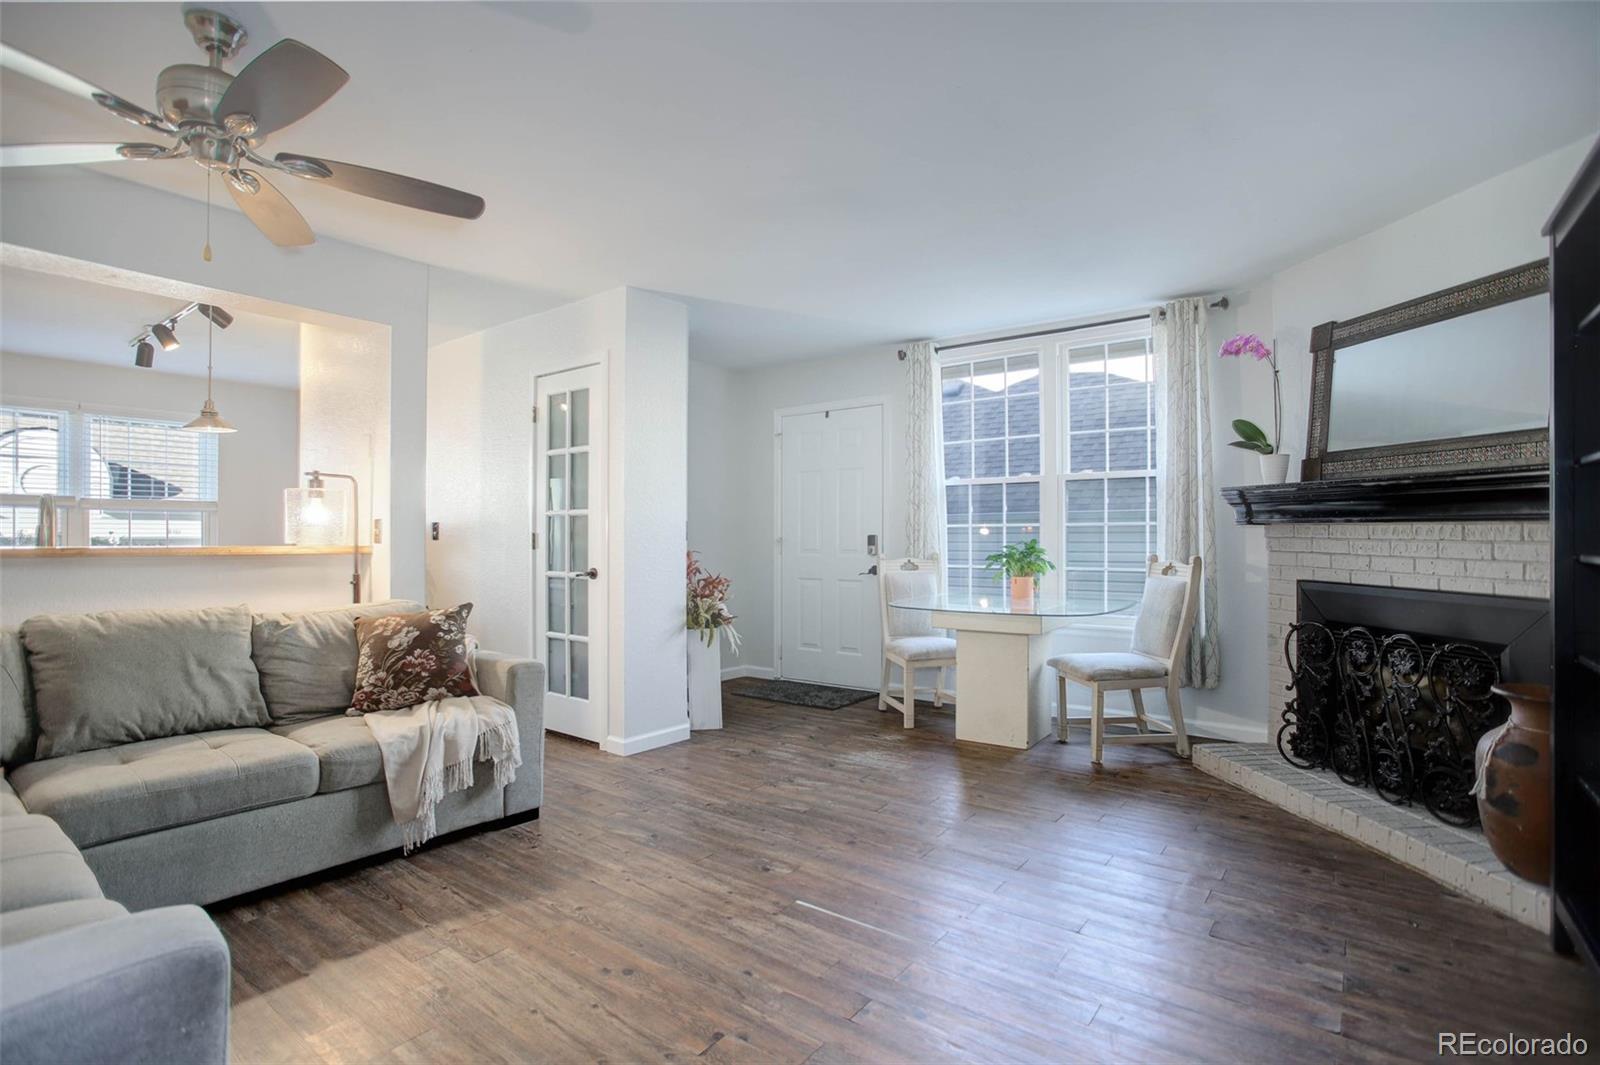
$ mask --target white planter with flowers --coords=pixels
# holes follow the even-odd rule
[[[722,727],[721,671],[721,638],[726,638],[731,650],[738,655],[739,637],[732,624],[735,619],[725,604],[731,583],[727,578],[709,573],[700,565],[695,552],[689,551],[687,560],[686,626],[688,630],[688,699],[691,730],[718,729]]]

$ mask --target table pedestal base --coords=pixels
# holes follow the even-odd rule
[[[956,738],[960,740],[1026,749],[1051,733],[1053,673],[1045,664],[1049,640],[1047,633],[1001,632],[957,629],[957,679]]]

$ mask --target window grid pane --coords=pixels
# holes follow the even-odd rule
[[[60,413],[13,407],[0,407],[0,493],[29,495],[64,494],[66,490],[63,457],[63,418]]]
[[[1065,584],[1069,598],[1103,609],[1140,596],[1147,556],[1155,550],[1157,518],[1155,484],[1157,460],[1154,407],[1154,364],[1148,335],[1113,342],[1063,345],[1064,430],[1063,481]]]
[[[952,594],[1000,595],[1004,584],[1000,571],[988,568],[986,557],[1006,545],[1040,536],[1041,424],[1040,353],[1036,351],[943,364],[941,370],[948,551],[945,568],[948,588]]]

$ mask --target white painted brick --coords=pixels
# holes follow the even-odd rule
[[[1352,553],[1364,555],[1386,555],[1390,553],[1390,542],[1385,540],[1374,539],[1362,541],[1351,541]]]
[[[1471,541],[1519,541],[1523,539],[1523,525],[1519,523],[1505,523],[1476,522],[1463,525],[1463,539]]]
[[[1509,543],[1501,542],[1494,544],[1494,559],[1547,563],[1550,559],[1550,545],[1546,543]]]
[[[1495,594],[1495,582],[1486,578],[1440,576],[1438,590],[1482,594]]]
[[[1442,558],[1417,558],[1415,565],[1415,572],[1422,574],[1431,574],[1439,576],[1465,576],[1465,560]]]
[[[1329,568],[1330,564],[1329,556],[1323,553],[1311,552],[1302,552],[1297,555],[1297,565],[1303,569]]]
[[[1549,542],[1551,536],[1550,525],[1546,522],[1536,522],[1523,524],[1524,539],[1529,541],[1542,542]]]
[[[1440,544],[1440,556],[1447,558],[1474,559],[1490,559],[1493,554],[1493,544],[1484,542],[1446,542]]]
[[[1332,557],[1332,564],[1335,569],[1349,571],[1364,571],[1371,568],[1371,556],[1355,554],[1345,554]]]
[[[1393,575],[1392,582],[1394,587],[1428,590],[1439,590],[1439,578],[1434,576],[1398,573]]]
[[[1528,581],[1496,580],[1494,584],[1494,594],[1511,597],[1541,599],[1549,598],[1548,582],[1538,581]]]
[[[1420,558],[1435,558],[1439,556],[1440,548],[1439,542],[1435,540],[1397,540],[1392,543],[1390,554],[1394,556]]]
[[[1374,571],[1388,573],[1415,573],[1415,561],[1410,558],[1374,557],[1371,566]]]
[[[1519,562],[1468,560],[1466,574],[1470,576],[1500,580],[1522,580],[1524,573],[1523,564]]]

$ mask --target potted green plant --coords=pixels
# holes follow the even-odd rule
[[[1040,577],[1056,568],[1036,539],[1030,539],[1024,543],[1005,546],[1001,551],[989,555],[986,560],[988,569],[1000,568],[1010,580],[1010,598],[1013,606],[1032,607]]]
[[[1281,393],[1279,369],[1273,348],[1256,334],[1239,334],[1225,342],[1219,352],[1220,357],[1250,357],[1269,366],[1273,375],[1274,431],[1271,438],[1254,422],[1244,419],[1236,419],[1231,423],[1239,439],[1229,442],[1230,446],[1257,453],[1263,484],[1284,483],[1287,479],[1290,456],[1281,450]]]

